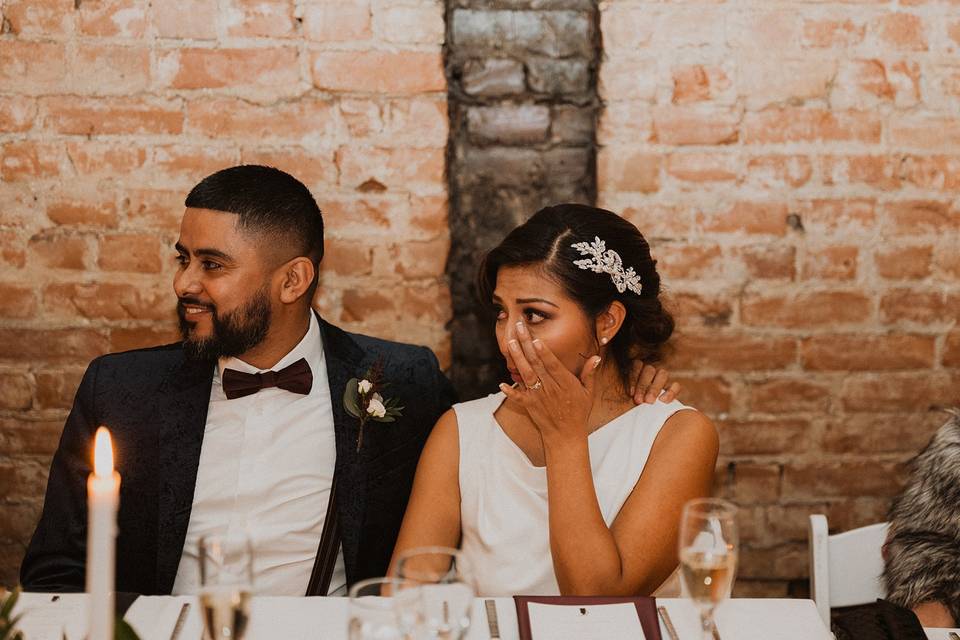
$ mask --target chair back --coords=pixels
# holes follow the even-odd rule
[[[888,523],[879,523],[837,534],[829,535],[826,515],[810,515],[809,539],[810,553],[810,583],[811,593],[821,617],[829,629],[831,608],[870,603],[886,595],[882,581],[883,563],[882,548],[886,539]]]

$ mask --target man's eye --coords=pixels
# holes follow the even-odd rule
[[[188,257],[182,254],[177,254],[174,258],[175,262],[179,264],[180,265],[184,265],[188,263]]]
[[[206,260],[202,262],[202,267],[206,270],[217,270],[221,268],[221,265],[212,261]]]

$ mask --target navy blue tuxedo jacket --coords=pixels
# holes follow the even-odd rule
[[[214,367],[186,359],[181,343],[108,355],[95,359],[85,372],[52,462],[42,515],[21,566],[21,583],[29,591],[83,591],[85,584],[86,525],[86,479],[91,470],[93,436],[99,424],[110,427],[121,484],[117,545],[117,591],[159,595],[170,594],[179,565],[190,516]],[[400,526],[421,449],[435,421],[456,399],[431,350],[348,333],[320,320],[332,400],[336,442],[337,504],[348,583],[385,574]],[[398,398],[405,409],[395,423],[367,422],[361,452],[356,451],[359,422],[344,411],[342,400],[347,380],[361,377],[378,358],[384,363],[385,397]]]

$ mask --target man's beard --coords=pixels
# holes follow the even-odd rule
[[[211,361],[221,357],[236,357],[259,345],[265,338],[268,332],[271,320],[271,311],[268,288],[265,286],[251,296],[250,300],[232,312],[219,315],[215,307],[193,298],[183,297],[179,299],[177,310],[185,354],[192,360]],[[212,323],[212,331],[210,336],[198,339],[191,336],[195,322],[188,320],[184,307],[185,304],[201,306],[210,310]]]

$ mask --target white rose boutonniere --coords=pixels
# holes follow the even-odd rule
[[[387,399],[379,392],[389,385],[382,381],[383,365],[382,360],[378,359],[362,379],[353,378],[347,382],[343,400],[346,412],[360,421],[357,443],[357,453],[362,449],[365,424],[370,420],[377,422],[394,422],[396,418],[401,416],[403,408],[396,399]]]

